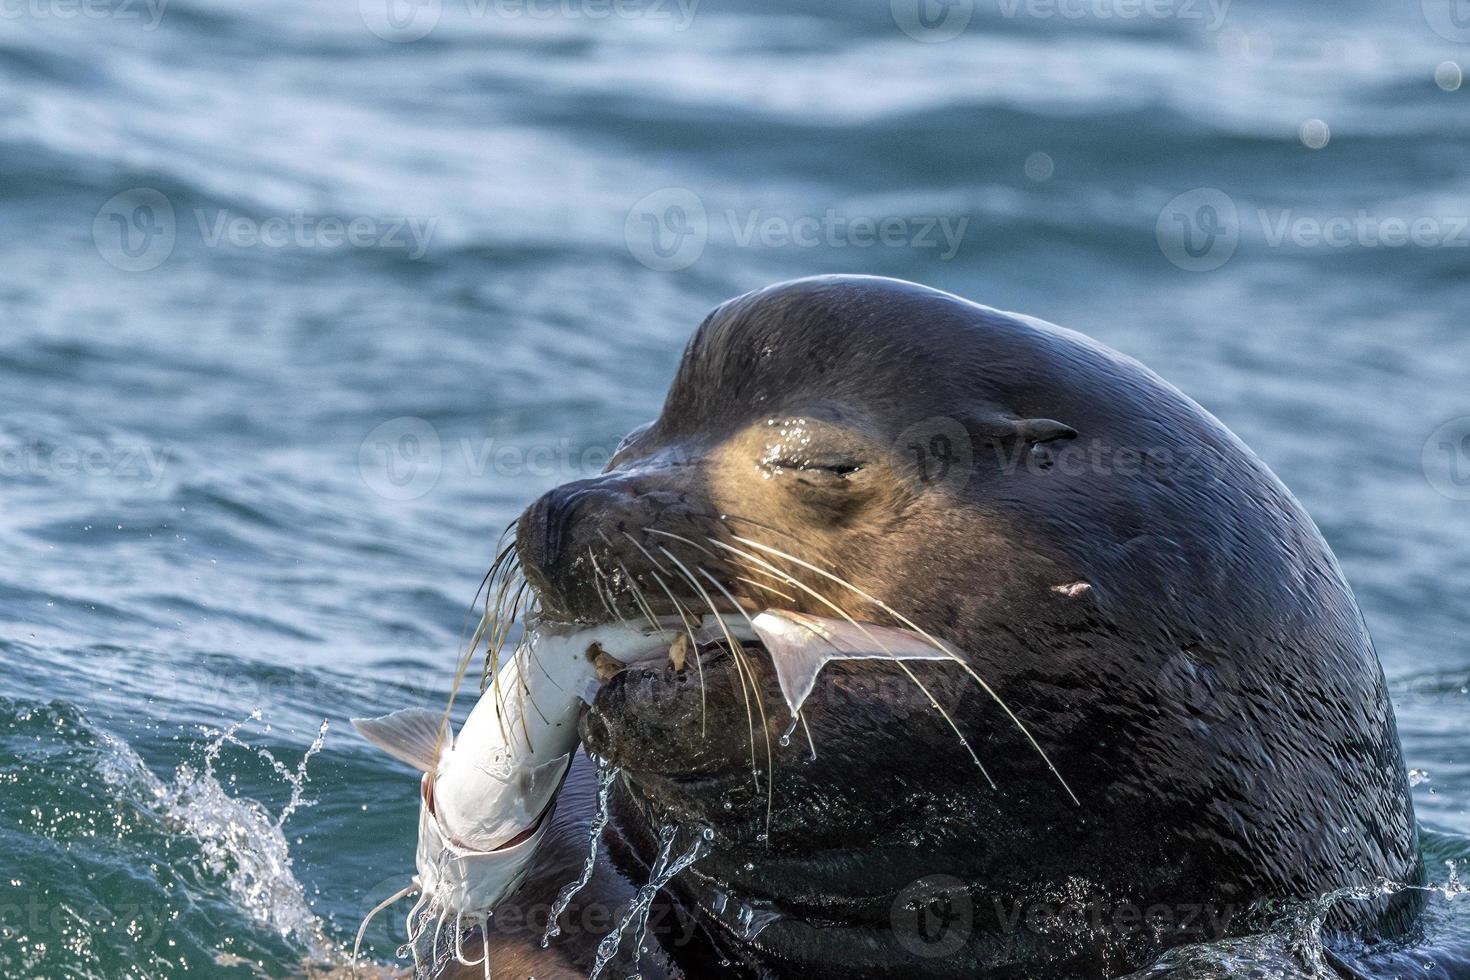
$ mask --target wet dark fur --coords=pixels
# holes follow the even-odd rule
[[[744,595],[738,561],[710,538],[761,556],[859,618],[894,625],[873,603],[797,565],[735,542],[749,537],[844,577],[958,649],[1024,721],[1081,802],[1075,804],[1014,723],[955,665],[914,665],[914,672],[955,720],[999,788],[992,789],[928,699],[890,663],[830,664],[805,710],[817,761],[801,731],[780,745],[789,718],[762,651],[749,658],[768,721],[752,735],[732,657],[705,666],[705,717],[695,669],[630,669],[607,683],[584,723],[584,742],[625,770],[615,809],[616,872],[604,866],[586,901],[614,905],[642,881],[657,825],[669,819],[715,829],[716,849],[670,889],[687,925],[652,942],[643,975],[821,977],[1111,976],[1139,968],[1168,946],[1242,932],[1261,923],[1251,907],[1385,878],[1413,883],[1423,876],[1394,718],[1373,648],[1353,598],[1324,540],[1286,488],[1218,421],[1146,368],[1080,335],[893,280],[833,276],[784,284],[734,299],[712,313],[690,343],[659,420],[632,438],[603,476],[559,487],[534,504],[519,523],[519,557],[548,614],[591,621],[641,614],[631,594],[598,577],[620,565],[636,575],[646,598],[662,598],[650,553],[680,601],[705,608],[660,547]],[[576,930],[547,949],[508,929],[495,946],[495,976],[583,976],[599,935]],[[856,474],[786,468],[767,480],[757,465],[769,418],[818,419],[815,457],[861,462]],[[515,906],[543,904],[580,868],[587,799],[562,802],[557,836]],[[1414,898],[1340,903],[1329,924],[1369,937],[1405,928],[1415,912]],[[934,943],[905,905],[936,874],[962,941]],[[751,941],[710,912],[717,892],[781,916]],[[1077,931],[1035,912],[1069,906],[1102,910],[1102,928]],[[765,576],[799,600],[768,604],[834,616],[813,597]],[[932,440],[959,425],[968,446]],[[959,479],[935,469],[943,458],[968,470]],[[775,772],[767,841],[767,781]]]

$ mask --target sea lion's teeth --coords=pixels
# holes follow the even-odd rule
[[[602,647],[600,643],[593,641],[586,650],[586,656],[593,664],[600,680],[606,681],[625,668],[626,664],[608,654]]]
[[[687,633],[679,633],[675,637],[670,646],[668,656],[676,672],[684,670],[690,650],[690,641]]]

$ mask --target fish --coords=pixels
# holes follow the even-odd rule
[[[625,666],[669,659],[677,670],[709,643],[760,642],[769,651],[794,724],[822,666],[834,659],[952,659],[958,656],[905,630],[771,609],[752,616],[722,616],[709,622],[666,621],[641,629],[625,623],[588,628],[528,622],[524,637],[470,712],[457,734],[451,734],[447,712],[408,707],[379,717],[351,719],[363,738],[421,773],[416,873],[409,885],[370,912],[358,932],[353,964],[369,921],[386,906],[416,890],[422,895],[410,916],[410,939],[417,958],[415,919],[421,909],[438,912],[438,925],[455,916],[457,942],[463,917],[483,926],[489,914],[521,886],[547,833],[556,804],[578,748],[578,721],[607,675]],[[466,965],[480,965],[466,960],[456,944],[455,957]]]
[[[409,885],[371,912],[359,932],[353,962],[367,924],[378,911],[415,890],[421,893],[421,904],[441,917],[481,919],[521,887],[549,827],[559,792],[571,768],[578,743],[578,719],[600,683],[598,669],[609,657],[621,665],[667,655],[673,632],[646,633],[624,626],[576,629],[536,623],[501,667],[458,731],[451,735],[446,713],[410,707],[380,717],[351,719],[355,728],[369,742],[421,773],[416,873]]]

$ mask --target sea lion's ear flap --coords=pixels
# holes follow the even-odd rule
[[[1043,443],[1056,440],[1077,438],[1078,433],[1068,425],[1051,419],[1027,419],[1015,421],[1016,433],[1018,438],[1029,444]]]
[[[1054,420],[1042,418],[1022,419],[990,418],[971,422],[972,426],[980,435],[999,442],[1019,442],[1027,444],[1035,444],[1077,437],[1078,433],[1068,425]]]

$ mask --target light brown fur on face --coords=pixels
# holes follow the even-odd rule
[[[924,489],[894,458],[894,451],[875,433],[866,433],[853,426],[807,416],[782,416],[751,424],[710,451],[705,462],[708,492],[719,521],[713,536],[757,539],[848,580],[868,591],[884,591],[883,583],[871,580],[873,563],[865,559],[878,553],[880,541],[902,532]],[[829,596],[854,617],[872,619],[876,610],[856,592],[837,590],[807,569],[785,563],[778,575],[769,568],[775,556],[736,543],[749,557],[739,561],[746,591],[755,587],[771,605],[829,616],[834,610],[781,578],[791,574],[822,595]]]

